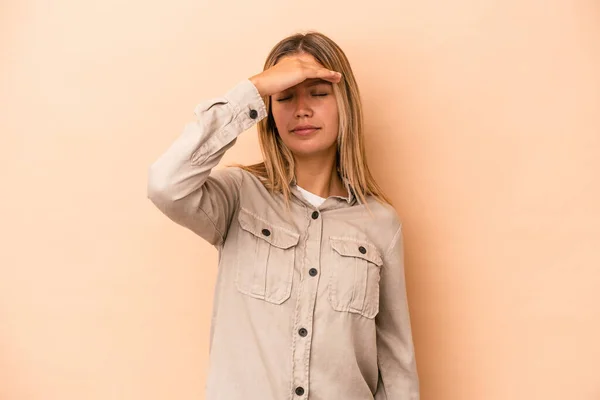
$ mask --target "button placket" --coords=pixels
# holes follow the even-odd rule
[[[305,263],[301,270],[301,281],[299,287],[297,301],[297,312],[295,316],[293,345],[292,392],[291,399],[296,399],[300,396],[305,396],[309,390],[308,371],[310,364],[310,357],[312,338],[309,334],[313,327],[313,318],[319,279],[318,275],[321,247],[322,226],[323,220],[321,213],[317,211],[308,211],[308,228],[306,234],[305,248],[306,254],[303,258]]]

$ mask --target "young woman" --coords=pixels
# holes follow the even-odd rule
[[[366,400],[419,400],[419,387],[404,279],[402,226],[397,215],[369,172],[365,156],[361,106],[358,87],[345,54],[330,38],[315,32],[286,37],[271,50],[262,72],[238,83],[226,95],[201,102],[195,109],[196,120],[186,125],[180,137],[149,169],[148,196],[161,211],[177,223],[188,228],[219,249],[219,263],[210,338],[210,361],[206,400]],[[226,150],[233,146],[238,136],[256,124],[264,161],[255,165],[215,169]]]

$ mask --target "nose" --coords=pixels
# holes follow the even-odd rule
[[[295,114],[296,118],[311,117],[312,115],[312,110],[310,106],[309,101],[302,95],[297,96],[297,97]]]

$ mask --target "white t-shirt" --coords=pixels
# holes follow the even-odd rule
[[[298,189],[306,200],[310,202],[313,206],[318,207],[327,199],[314,194],[306,190],[299,186],[297,186]]]

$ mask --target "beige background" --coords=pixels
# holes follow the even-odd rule
[[[423,400],[599,400],[600,388],[600,4],[592,0],[433,1],[235,1],[64,1],[4,0],[0,5],[0,177],[2,184],[0,211],[0,400],[202,399],[206,374],[209,324],[216,259],[216,250],[160,215],[145,197],[147,167],[179,134],[200,100],[222,94],[240,80],[259,71],[270,48],[282,37],[299,30],[318,29],[334,38],[348,54],[362,89],[368,132],[368,152],[377,178],[393,199],[405,226],[407,277]],[[226,156],[225,162],[250,162],[260,159],[254,130],[250,130]]]

